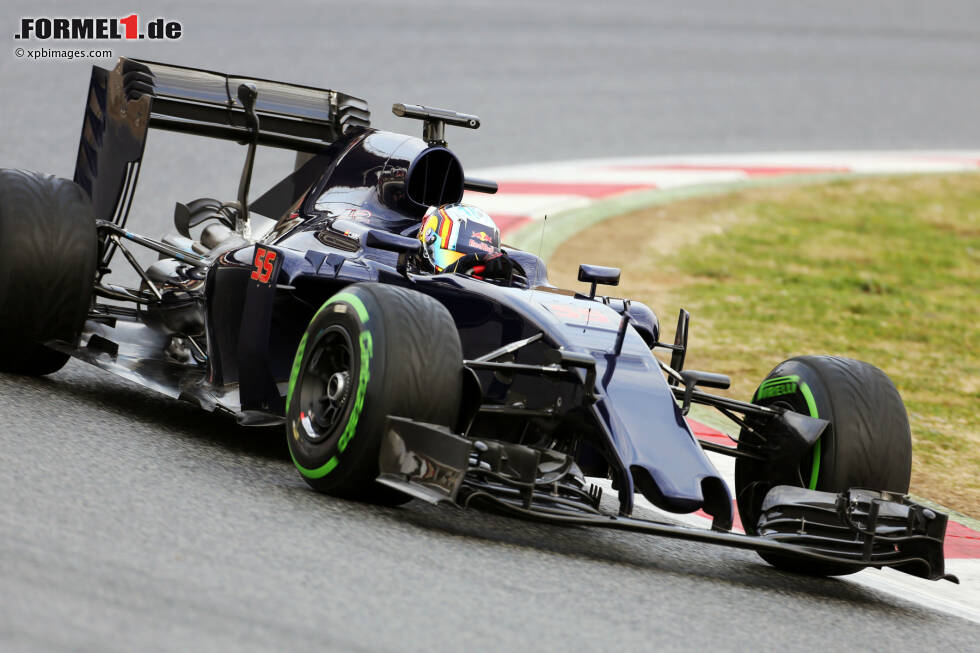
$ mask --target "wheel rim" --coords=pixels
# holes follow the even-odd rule
[[[303,436],[311,443],[319,443],[335,435],[348,418],[351,406],[351,380],[354,376],[355,366],[352,343],[348,332],[338,324],[327,328],[318,339],[307,360],[299,390],[299,420]]]

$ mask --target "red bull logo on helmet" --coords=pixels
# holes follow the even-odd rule
[[[472,247],[489,252],[494,251],[494,241],[492,237],[484,231],[478,231],[471,234],[469,244]]]

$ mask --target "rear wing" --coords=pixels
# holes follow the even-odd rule
[[[123,225],[128,217],[149,127],[247,143],[254,137],[246,127],[245,113],[237,94],[238,85],[248,82],[255,85],[258,92],[255,110],[261,120],[257,144],[310,153],[320,152],[351,128],[370,126],[370,113],[364,100],[336,91],[121,57],[113,70],[93,66],[77,159],[74,180],[90,195],[97,218]]]

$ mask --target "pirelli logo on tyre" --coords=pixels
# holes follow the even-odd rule
[[[768,380],[761,384],[756,395],[757,400],[792,394],[796,392],[798,388],[799,377],[795,375],[789,375],[791,376],[777,377]]]

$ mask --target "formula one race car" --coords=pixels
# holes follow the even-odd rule
[[[619,269],[581,264],[582,293],[555,288],[538,256],[501,245],[499,233],[485,212],[460,204],[464,191],[496,192],[494,182],[468,178],[446,143],[446,126],[478,128],[478,117],[424,106],[395,104],[394,114],[423,121],[423,139],[372,129],[366,102],[340,92],[123,58],[112,71],[94,67],[73,181],[17,170],[0,170],[0,370],[47,375],[75,357],[147,387],[234,416],[241,425],[283,425],[294,464],[310,487],[333,495],[396,504],[413,498],[478,507],[545,522],[615,528],[751,549],[779,568],[829,576],[885,566],[928,579],[943,579],[946,516],[909,501],[910,433],[904,406],[893,384],[880,370],[856,360],[821,356],[796,357],[777,366],[748,403],[706,393],[703,388],[728,388],[724,375],[684,369],[689,317],[681,310],[673,342],[661,342],[658,317],[641,303],[597,294],[598,285],[616,286]],[[149,127],[239,142],[248,147],[237,200],[197,199],[175,205],[175,233],[156,240],[126,229]],[[258,199],[249,201],[249,184],[257,145],[297,151],[297,167]],[[732,447],[697,440],[684,419],[693,403],[715,407],[742,427]],[[711,530],[633,517],[635,492],[668,513],[706,512],[713,520]],[[736,457],[735,488],[729,488],[705,454],[705,449]],[[110,282],[110,264],[130,264],[141,281],[132,288]],[[605,501],[589,477],[610,478],[618,505]],[[151,265],[141,264],[131,249],[137,244],[160,255]],[[265,232],[251,231],[253,213],[275,221]],[[746,534],[733,533],[734,495]],[[669,366],[652,352],[670,352]]]

